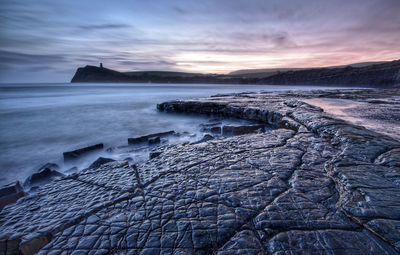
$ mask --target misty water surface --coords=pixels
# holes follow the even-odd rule
[[[98,143],[104,143],[106,148],[112,146],[127,145],[127,137],[132,137],[169,130],[194,132],[200,123],[206,122],[206,116],[190,116],[186,115],[161,113],[156,110],[156,104],[169,100],[181,98],[205,97],[215,94],[248,91],[266,91],[289,90],[288,86],[240,85],[220,85],[128,84],[1,84],[0,89],[0,185],[16,180],[23,180],[47,162],[53,162],[62,165],[62,152],[72,150]],[[321,89],[321,87],[299,87],[294,89]]]

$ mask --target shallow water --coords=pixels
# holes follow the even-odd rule
[[[206,116],[192,116],[157,112],[156,104],[169,100],[209,96],[214,94],[250,91],[281,91],[294,89],[288,86],[247,85],[229,85],[141,84],[0,84],[0,186],[15,180],[24,180],[42,165],[48,162],[54,162],[63,166],[61,153],[98,143],[104,143],[106,148],[114,146],[127,145],[127,137],[133,137],[170,130],[181,132],[195,133],[198,129],[198,125],[207,121]],[[325,89],[322,87],[296,86],[295,90]]]
[[[382,104],[372,104],[365,102],[347,99],[329,98],[314,98],[303,101],[321,108],[328,114],[334,115],[333,117],[345,120],[353,124],[361,126],[374,131],[391,137],[400,141],[400,136],[399,115],[394,105]],[[393,101],[395,101],[393,97]]]

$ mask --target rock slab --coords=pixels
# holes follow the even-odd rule
[[[166,102],[159,109],[178,112],[206,113],[257,121],[277,127],[270,131],[202,141],[191,144],[166,145],[158,148],[159,154],[148,161],[132,167],[125,162],[112,162],[54,182],[40,188],[36,194],[21,199],[16,203],[5,207],[0,213],[0,252],[7,254],[19,253],[58,254],[302,254],[398,254],[400,250],[398,229],[400,221],[400,170],[397,163],[400,142],[392,138],[326,115],[321,109],[302,102],[302,97],[323,96],[328,92],[312,92],[301,94],[280,94],[268,93],[227,95],[195,100]]]

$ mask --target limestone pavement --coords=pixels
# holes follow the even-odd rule
[[[5,207],[0,213],[0,254],[136,254],[398,254],[400,250],[400,142],[392,138],[329,116],[319,108],[302,102],[304,98],[331,96],[355,92],[317,92],[275,94],[271,93],[245,93],[233,95],[221,95],[203,99],[167,102],[157,106],[162,111],[221,115],[267,123],[275,128],[269,131],[215,139],[198,143],[171,145],[158,148],[161,154],[141,164],[131,166],[126,162],[112,162],[53,182],[40,188],[37,193],[21,199],[16,203]],[[399,90],[391,90],[390,94],[399,94]]]

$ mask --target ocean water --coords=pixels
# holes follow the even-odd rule
[[[214,94],[250,91],[272,91],[326,89],[321,87],[298,86],[236,85],[149,84],[64,84],[0,84],[0,186],[16,180],[23,181],[45,163],[52,162],[59,164],[64,172],[71,166],[63,164],[62,152],[68,151],[99,143],[104,143],[106,148],[119,146],[126,147],[128,137],[134,137],[159,132],[171,130],[182,132],[196,133],[200,124],[208,121],[206,116],[199,116],[158,112],[156,108],[157,103],[175,99],[183,99],[209,96]],[[95,155],[79,166],[86,167],[99,155]],[[117,157],[136,157],[126,150]]]

